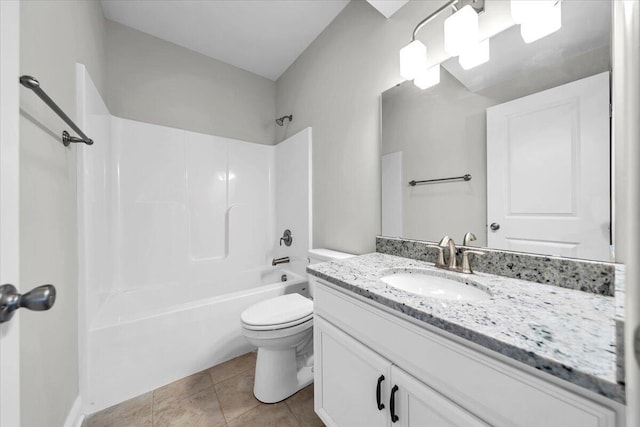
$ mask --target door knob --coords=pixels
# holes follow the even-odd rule
[[[496,223],[491,223],[490,228],[492,231],[496,231],[500,229],[500,224]]]
[[[10,320],[17,309],[23,307],[35,311],[44,311],[48,310],[54,305],[56,297],[56,290],[54,286],[49,284],[37,287],[22,295],[18,293],[16,287],[10,284],[0,285],[0,323],[6,322]]]

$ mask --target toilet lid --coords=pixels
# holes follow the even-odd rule
[[[245,325],[254,326],[274,326],[286,324],[297,324],[313,316],[313,302],[299,294],[295,293],[269,299],[256,304],[243,311],[241,315],[241,320]]]

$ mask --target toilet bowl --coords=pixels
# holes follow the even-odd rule
[[[245,310],[241,315],[242,334],[250,343],[258,348],[254,384],[254,396],[263,403],[275,403],[285,399],[313,382],[313,301],[299,294],[295,293],[272,298],[255,304]],[[309,251],[310,262],[314,263],[353,256],[353,255],[323,249]],[[309,292],[313,296],[313,291],[310,286]]]
[[[253,305],[241,314],[242,333],[250,343],[258,348],[254,384],[254,394],[257,399],[266,403],[273,403],[281,401],[312,382],[313,376],[311,363],[307,363],[312,351],[313,302],[299,294],[290,294],[269,299]]]

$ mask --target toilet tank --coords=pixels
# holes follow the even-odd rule
[[[310,261],[310,264],[314,264],[353,257],[357,255],[332,250],[328,249],[321,248],[319,249],[312,249],[308,251],[308,257]],[[309,292],[312,298],[314,294],[314,288],[313,283],[310,279],[309,284]]]

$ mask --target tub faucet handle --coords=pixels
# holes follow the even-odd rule
[[[287,247],[292,245],[292,234],[290,230],[288,229],[286,229],[283,234],[283,237],[280,238],[280,246],[282,246],[283,241],[284,243]]]

